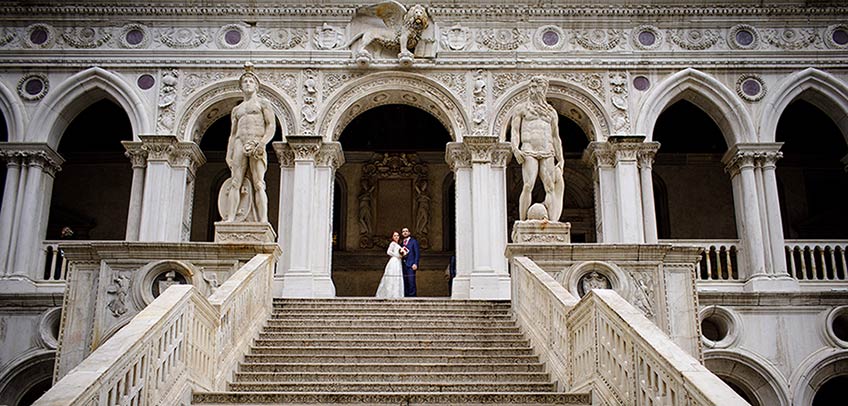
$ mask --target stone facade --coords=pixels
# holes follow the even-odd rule
[[[828,240],[785,235],[785,222],[817,207],[807,196],[783,193],[790,183],[811,187],[820,172],[844,183],[844,171],[814,172],[792,160],[781,173],[782,141],[777,134],[782,116],[798,100],[814,105],[838,130],[836,169],[846,169],[848,120],[848,8],[837,3],[782,2],[772,5],[730,0],[698,5],[563,2],[539,7],[537,2],[424,2],[435,32],[431,50],[407,59],[381,52],[363,66],[347,47],[349,24],[359,3],[332,1],[319,7],[297,1],[261,1],[180,5],[151,1],[130,5],[95,2],[0,4],[0,110],[5,126],[0,136],[0,156],[6,163],[0,220],[0,403],[14,403],[45,379],[59,339],[58,310],[65,300],[63,260],[50,236],[51,198],[61,191],[57,202],[80,200],[75,210],[108,213],[99,219],[99,227],[121,226],[91,237],[155,244],[210,240],[222,157],[202,148],[205,134],[241,100],[238,82],[245,61],[253,62],[261,82],[259,95],[270,100],[282,134],[273,144],[268,174],[270,217],[282,251],[274,276],[273,295],[291,297],[332,297],[342,292],[336,285],[361,283],[356,292],[367,290],[378,273],[364,269],[335,272],[334,261],[375,257],[381,222],[360,229],[361,181],[410,182],[409,203],[430,205],[421,218],[412,209],[409,220],[426,228],[432,262],[420,274],[435,286],[451,254],[458,263],[451,296],[458,299],[509,299],[509,262],[506,255],[520,175],[510,158],[507,130],[514,108],[527,98],[528,79],[539,74],[549,80],[548,102],[585,137],[582,151],[566,150],[564,220],[572,223],[572,236],[602,247],[626,245],[630,253],[672,245],[699,246],[706,250],[695,269],[697,314],[680,315],[681,324],[699,319],[714,339],[702,337],[705,364],[757,404],[806,404],[832,378],[846,370],[846,239],[845,231]],[[451,140],[439,154],[423,153],[427,176],[363,176],[364,167],[376,157],[345,151],[338,138],[358,115],[375,107],[398,104],[425,111],[442,125]],[[61,185],[63,135],[79,114],[101,99],[110,101],[125,113],[132,132],[124,141],[125,156],[100,169],[68,164],[76,179]],[[718,153],[663,155],[663,144],[653,137],[663,112],[682,99],[693,104],[714,122],[726,147]],[[110,299],[90,307],[101,321],[140,309]],[[110,297],[126,296],[125,280],[111,274],[97,284]],[[344,206],[344,249],[334,251],[332,218]],[[548,261],[578,268],[588,259],[554,251]],[[452,248],[445,244],[447,206],[454,210]],[[116,180],[94,186],[84,180],[99,169]],[[652,259],[651,276],[675,273],[660,259]],[[332,204],[338,177],[346,184],[342,207]],[[445,202],[445,178],[452,176],[454,202]],[[818,223],[846,224],[843,213]],[[414,189],[425,179],[430,195]],[[663,299],[682,297],[680,292],[664,292]],[[443,286],[431,290],[433,295],[447,295]],[[180,255],[162,251],[162,260]],[[382,197],[365,193],[376,205]],[[664,223],[674,228],[665,238]],[[98,328],[105,335],[113,323]],[[843,197],[836,182],[834,196]],[[693,211],[715,213],[699,217]]]

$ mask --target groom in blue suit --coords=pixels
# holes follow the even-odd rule
[[[408,252],[403,259],[403,270],[404,292],[405,297],[417,297],[416,282],[416,272],[418,268],[420,254],[418,241],[412,237],[408,228],[402,228],[402,235],[403,239],[401,245],[406,248]]]

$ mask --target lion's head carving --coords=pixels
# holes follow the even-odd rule
[[[407,45],[407,49],[414,49],[421,38],[422,32],[428,28],[430,23],[430,18],[425,8],[421,4],[416,4],[409,8],[409,9],[404,16],[402,29],[406,31],[409,35]]]

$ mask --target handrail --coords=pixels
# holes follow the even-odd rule
[[[651,321],[612,290],[592,290],[579,301],[552,278],[527,257],[515,257],[513,261],[513,306],[517,321],[550,366],[552,376],[561,382],[562,388],[572,391],[592,390],[605,404],[636,405],[749,405],[738,394],[677,345]],[[565,371],[564,365],[571,365],[571,371]]]
[[[701,255],[701,259],[696,265],[696,273],[699,280],[708,281],[737,281],[741,279],[738,261],[740,247],[741,245],[739,239],[721,240],[702,240],[678,239],[672,240],[659,240],[660,243],[678,246],[696,246],[701,247],[705,250]]]
[[[788,274],[800,281],[848,281],[848,244],[848,240],[785,240],[785,254]]]
[[[112,337],[99,347],[33,404],[39,406],[77,405],[176,404],[189,396],[191,389],[210,390],[223,389],[224,381],[234,369],[239,358],[233,354],[243,354],[255,331],[261,327],[270,311],[272,301],[270,287],[274,262],[274,255],[260,254],[243,266],[208,299],[204,298],[195,287],[188,285],[172,285]]]

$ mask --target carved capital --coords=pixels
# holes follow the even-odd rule
[[[452,171],[456,172],[458,169],[465,168],[469,168],[471,165],[471,156],[465,144],[461,142],[451,142],[446,145],[445,159]]]
[[[501,168],[506,167],[513,155],[510,143],[506,142],[499,142],[492,153],[492,166]]]
[[[147,151],[142,148],[142,142],[125,141],[121,141],[126,151],[125,156],[129,158],[131,162],[133,168],[142,168],[146,167],[147,159]]]
[[[638,151],[638,155],[637,159],[640,167],[650,169],[653,163],[657,152],[661,144],[657,142],[645,142],[641,149]]]
[[[741,143],[733,146],[723,157],[722,161],[725,165],[725,170],[729,173],[734,176],[744,169],[757,167],[768,168],[774,168],[777,160],[782,158],[783,154],[779,150],[783,143]]]
[[[494,151],[498,145],[498,137],[485,135],[483,136],[473,135],[464,137],[463,142],[470,154],[472,163],[491,163],[493,158]]]
[[[174,167],[187,167],[193,177],[196,172],[197,168],[206,162],[205,157],[198,145],[193,142],[178,142],[172,154],[169,156],[169,163]]]
[[[64,159],[46,143],[0,143],[0,159],[6,160],[10,166],[34,166],[39,167],[46,173],[51,176],[55,176],[55,173],[61,170],[61,166],[64,162]]]
[[[322,149],[322,137],[317,136],[297,135],[289,135],[286,142],[278,143],[274,143],[274,148],[277,153],[279,159],[282,167],[289,167],[294,166],[295,162],[305,162],[303,161],[317,162],[319,158],[319,153]],[[340,154],[341,148],[339,143],[338,151]],[[333,147],[331,147],[326,151],[331,151]],[[343,161],[343,157],[339,164],[340,166]]]
[[[141,149],[146,152],[148,161],[168,161],[170,156],[176,148],[176,144],[178,143],[177,137],[172,135],[140,135],[141,143]]]
[[[619,162],[626,161],[637,161],[640,166],[645,166],[650,167],[654,157],[660,145],[656,142],[644,142],[644,136],[617,135],[608,137],[608,142],[591,142],[587,149],[583,159],[598,167],[615,167]]]
[[[294,166],[294,153],[289,147],[288,143],[282,142],[276,141],[278,142],[272,142],[272,146],[277,156],[280,163],[281,168],[290,168]]]
[[[608,142],[591,142],[586,149],[583,156],[584,161],[597,168],[610,168],[615,166],[616,160],[615,152],[610,148]]]
[[[323,167],[332,167],[334,170],[339,168],[345,161],[341,145],[339,142],[331,142],[327,143],[323,143],[321,146],[317,156],[317,165]]]

